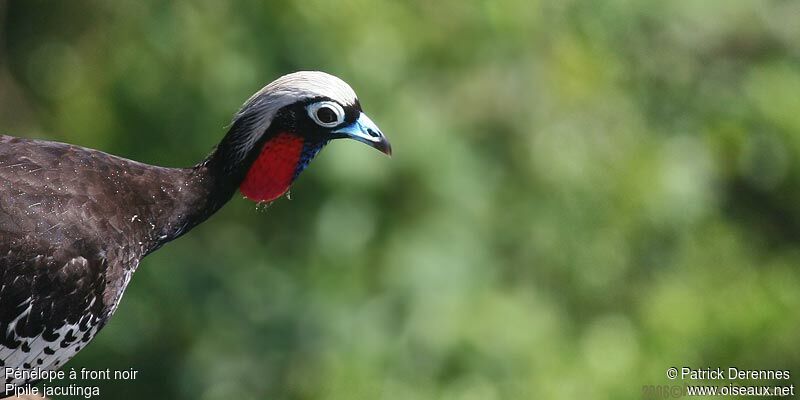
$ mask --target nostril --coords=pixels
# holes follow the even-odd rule
[[[371,137],[376,138],[380,136],[379,134],[372,129],[368,127],[367,132]]]

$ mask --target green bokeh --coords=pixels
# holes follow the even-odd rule
[[[354,87],[368,113],[391,139],[396,155],[391,160],[358,143],[333,142],[294,185],[291,200],[280,200],[263,212],[238,197],[208,222],[144,260],[109,326],[66,367],[138,369],[136,381],[101,384],[103,399],[642,399],[642,385],[675,384],[664,375],[669,366],[787,369],[800,376],[800,40],[800,3],[775,1],[408,1],[99,1],[0,1],[0,132],[70,142],[158,165],[189,166],[204,157],[223,135],[232,114],[248,96],[282,73],[315,68],[341,76]]]

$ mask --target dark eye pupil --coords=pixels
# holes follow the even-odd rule
[[[336,122],[337,116],[335,112],[331,108],[327,107],[321,107],[317,112],[317,118],[323,123],[331,123]]]

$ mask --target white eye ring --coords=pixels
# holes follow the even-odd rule
[[[307,111],[310,118],[319,125],[326,128],[333,128],[344,122],[345,117],[345,113],[342,107],[338,103],[331,101],[319,101],[321,102],[314,103],[307,106]],[[318,112],[323,109],[328,109],[333,112],[335,116],[335,120],[328,122],[323,122],[319,117]]]

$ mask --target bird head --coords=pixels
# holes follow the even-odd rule
[[[246,101],[234,118],[230,130],[218,149],[228,164],[239,166],[241,183],[239,189],[245,197],[258,202],[272,201],[287,192],[292,183],[326,144],[333,139],[352,139],[366,144],[388,155],[392,152],[390,143],[377,126],[364,112],[353,89],[341,79],[326,73],[314,71],[302,71],[283,76],[269,84]]]

